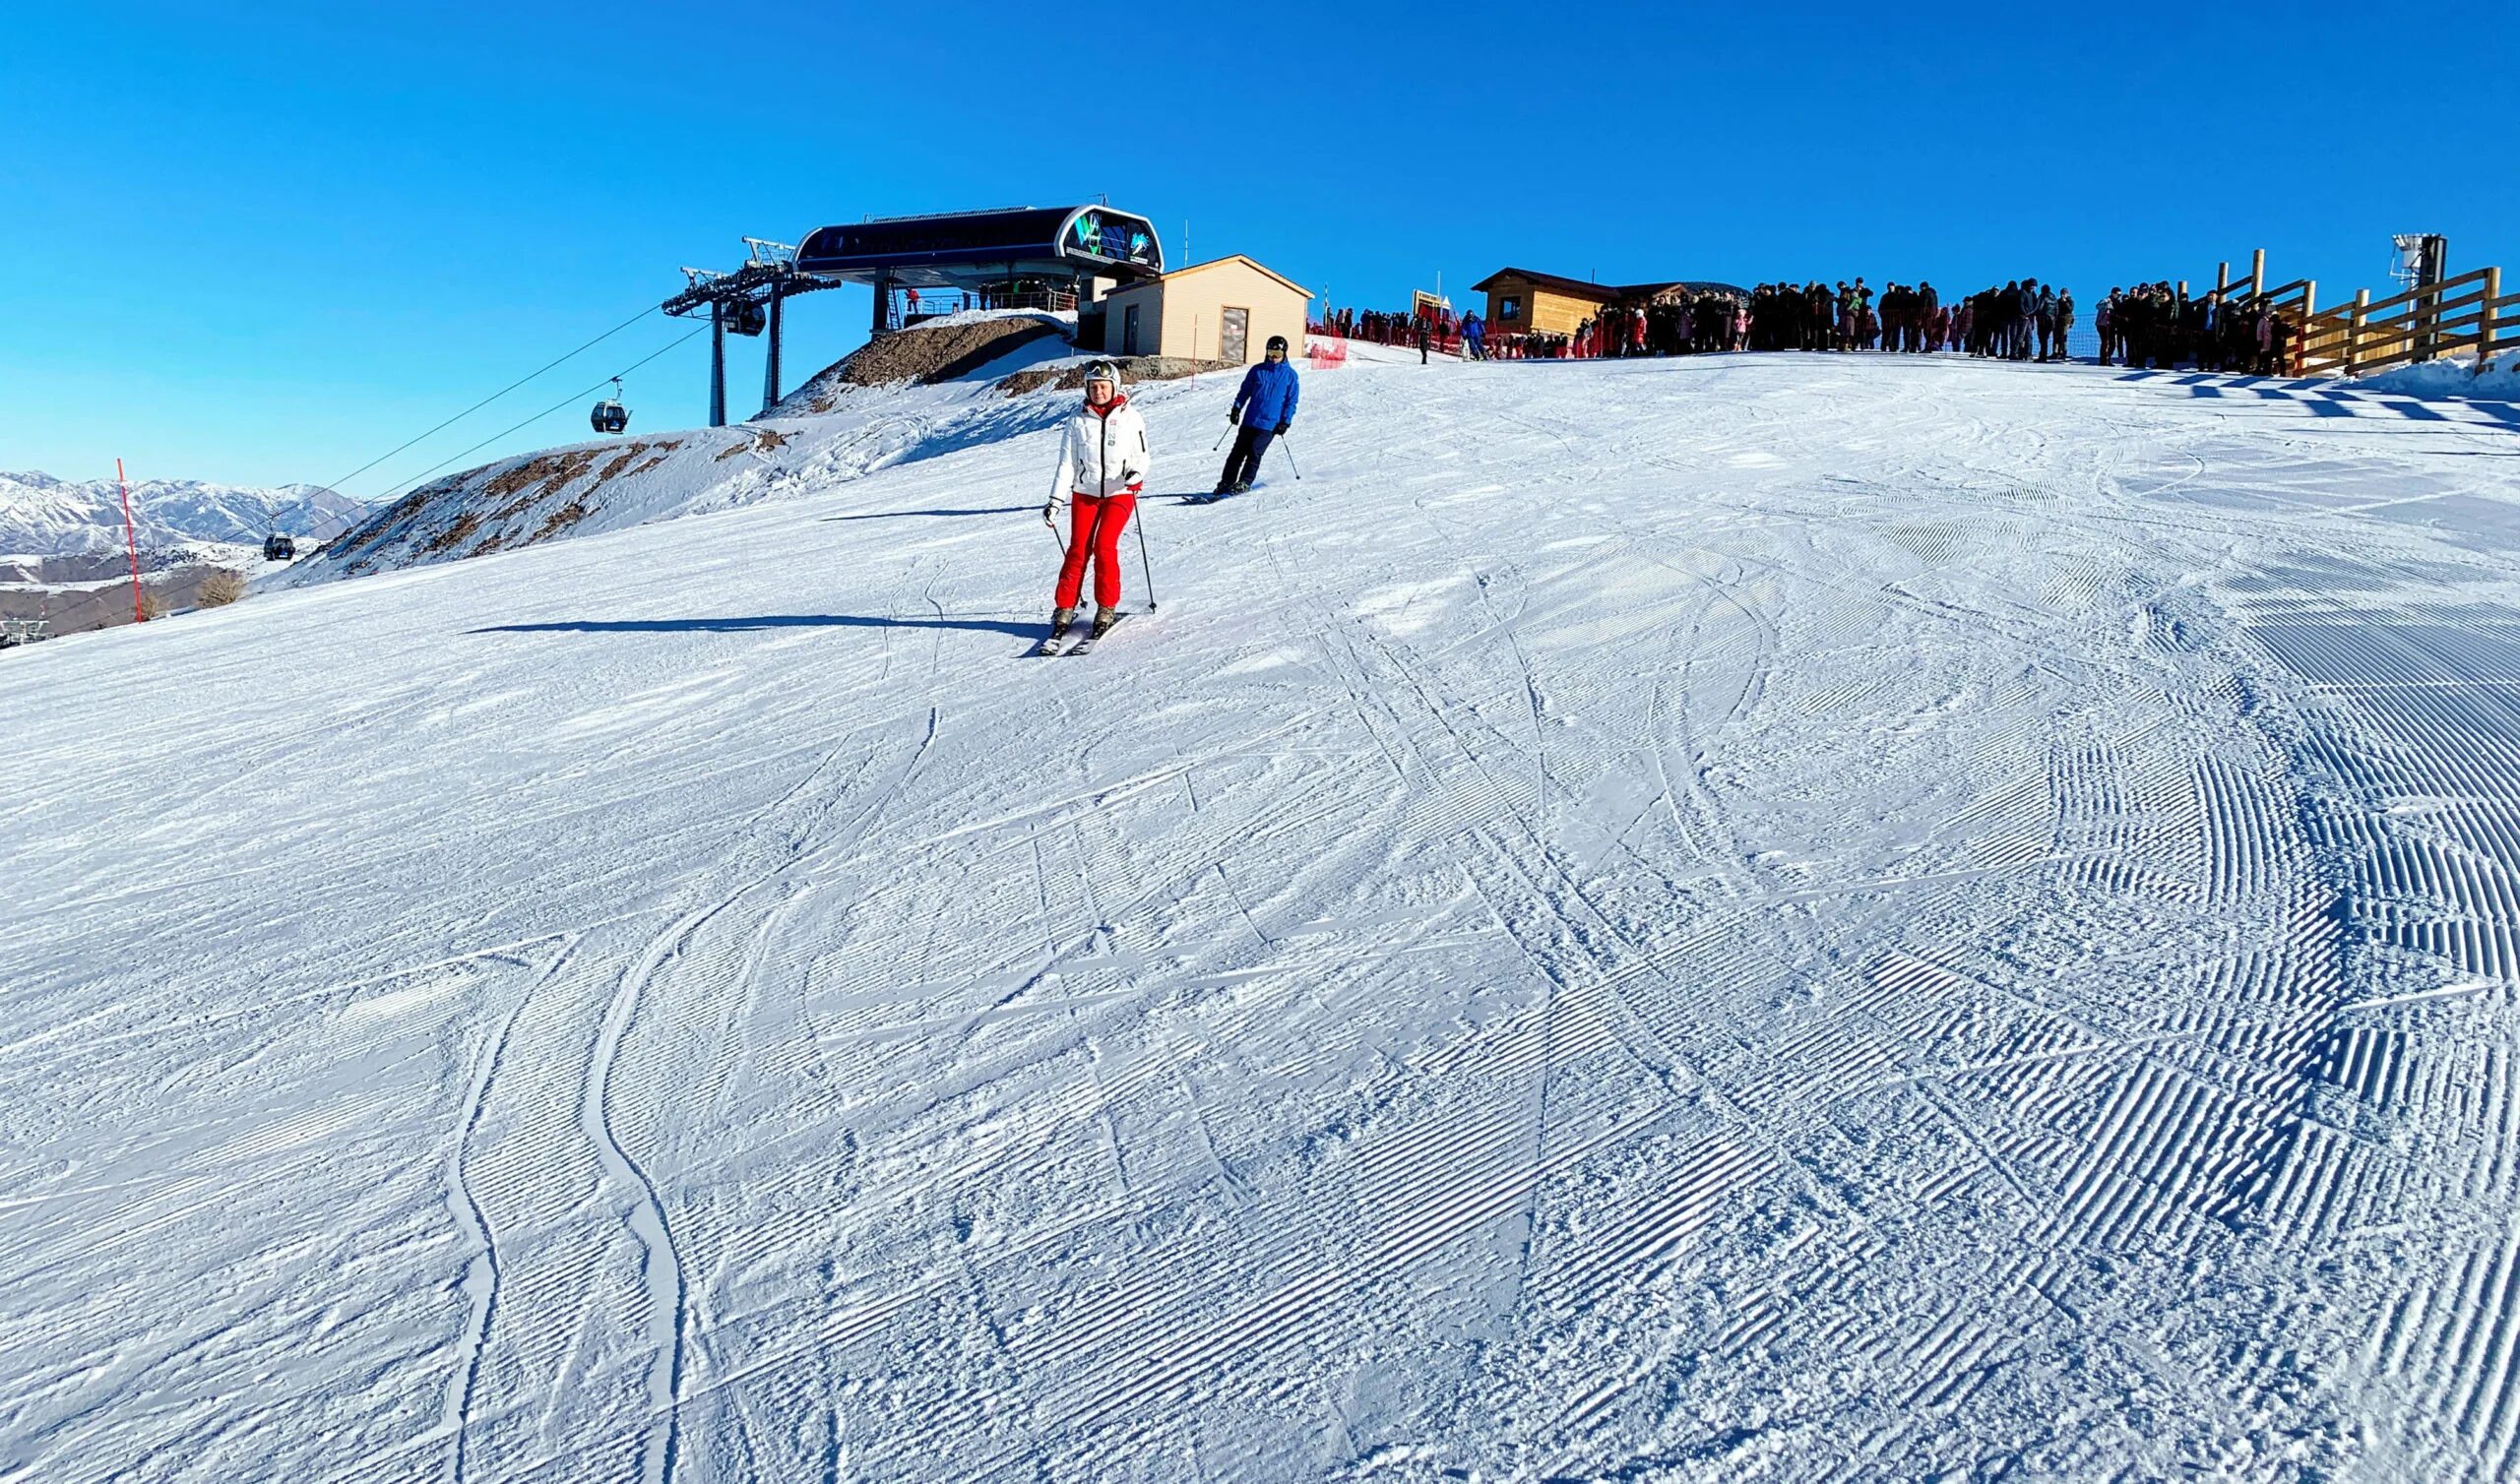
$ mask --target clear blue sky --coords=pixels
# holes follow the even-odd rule
[[[2447,232],[2453,270],[2520,259],[2507,6],[2437,5],[2399,51],[2386,12],[2336,3],[2276,7],[1769,4],[1757,7],[1390,5],[1166,7],[569,4],[177,6],[142,3],[21,8],[0,77],[0,469],[107,476],[118,454],[140,474],[268,482],[331,479],[678,287],[677,265],[733,266],[746,233],[784,238],[856,216],[1108,197],[1205,257],[1240,250],[1346,303],[1396,305],[1438,275],[1453,294],[1504,264],[1610,278],[1928,278],[1948,289],[2030,273],[2092,296],[2137,278],[2211,278],[2216,261],[2267,246],[2278,278],[2314,274],[2325,297],[2383,282],[2391,231]],[[368,497],[683,333],[654,319],[347,487]],[[704,420],[705,335],[631,379],[638,430]],[[844,290],[793,307],[790,383],[863,338],[864,293]],[[587,437],[581,402],[477,456]],[[736,341],[729,408],[758,406],[759,345]]]

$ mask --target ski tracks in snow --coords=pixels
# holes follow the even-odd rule
[[[0,916],[45,1020],[9,1024],[7,1221],[47,1214],[5,1276],[68,1316],[0,1406],[0,1459],[138,1468],[113,1438],[339,1477],[1586,1476],[2413,1472],[2495,1478],[2520,1433],[2520,1182],[2510,991],[2520,945],[2520,589],[2503,574],[2520,529],[2383,405],[2317,414],[2269,391],[1923,358],[1784,358],[1351,372],[1308,387],[1306,473],[1199,513],[1150,512],[1164,614],[1084,665],[1012,662],[1048,549],[1028,521],[975,524],[972,491],[1036,479],[1030,442],[976,446],[818,496],[285,599],[114,643],[198,647],[158,687],[214,724],[149,742],[166,776],[247,738],[258,776],[320,766],[343,780],[329,829],[208,849],[250,790],[220,774],[142,836],[129,915]],[[202,692],[250,660],[196,635],[287,643],[291,602],[321,603],[343,651],[402,657],[409,686],[381,700],[318,672],[285,719]],[[108,768],[21,819],[72,886],[107,879],[106,844],[60,822],[134,808],[143,780]],[[286,1232],[254,1181],[374,1246],[221,1238],[197,1213],[219,1200]],[[124,1257],[145,1241],[193,1281],[248,1273],[197,1326]],[[278,949],[259,1001],[184,965],[262,935]],[[1222,388],[1147,388],[1157,436],[1187,450]],[[202,1395],[201,1369],[248,1357],[281,1378],[257,1395]],[[416,799],[451,747],[496,795]],[[46,739],[118,725],[64,692]],[[681,540],[710,531],[707,577],[671,575]],[[104,1139],[48,1112],[72,1084]]]

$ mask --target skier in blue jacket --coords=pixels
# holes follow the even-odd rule
[[[1298,376],[1288,360],[1288,343],[1284,336],[1272,336],[1265,344],[1265,359],[1247,370],[1228,417],[1240,426],[1214,493],[1220,495],[1246,493],[1273,439],[1291,430],[1299,398]]]

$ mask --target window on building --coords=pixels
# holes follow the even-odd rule
[[[1498,305],[1498,320],[1506,322],[1520,321],[1523,313],[1521,296],[1507,296],[1500,298]]]

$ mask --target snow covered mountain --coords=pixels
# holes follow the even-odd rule
[[[2278,382],[1926,357],[1760,355],[1581,365],[1367,366],[1310,376],[1292,442],[1252,495],[1199,510],[1151,497],[1141,526],[1160,602],[1086,659],[1024,659],[1049,599],[1051,434],[1024,396],[844,428],[758,502],[322,586],[0,655],[0,1477],[32,1479],[2510,1479],[2520,1456],[2520,443],[2513,410]],[[641,455],[604,498],[660,511],[767,469],[758,425]],[[1206,485],[1230,381],[1141,385],[1161,493]],[[921,454],[855,461],[849,439]]]
[[[266,489],[189,480],[149,480],[132,485],[132,512],[141,545],[154,548],[196,542],[258,546],[273,529],[321,540],[336,535],[366,517],[365,505],[315,485],[297,484]],[[122,550],[125,537],[120,490],[113,480],[65,481],[40,472],[0,473],[0,553],[36,557]]]

